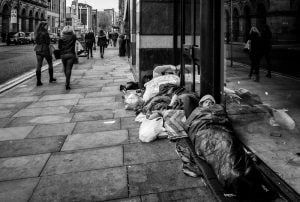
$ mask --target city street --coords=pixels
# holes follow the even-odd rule
[[[134,111],[125,110],[119,89],[120,84],[124,84],[128,81],[133,81],[133,77],[126,57],[117,57],[118,49],[107,48],[104,59],[100,59],[99,48],[93,59],[79,58],[79,64],[75,65],[72,72],[71,90],[67,92],[64,88],[65,77],[62,72],[62,66],[58,65],[54,67],[57,83],[48,84],[48,73],[44,72],[42,76],[43,86],[35,87],[35,77],[0,95],[0,201],[97,201],[114,200],[139,202],[144,201],[173,201],[177,200],[192,201],[216,201],[211,192],[201,179],[187,176],[182,172],[182,163],[175,151],[175,144],[167,140],[158,140],[152,143],[142,143],[138,137],[139,123],[134,122],[135,116]]]
[[[0,46],[0,72],[1,70],[0,79],[0,84],[3,84],[4,82],[14,78],[17,76],[29,71],[30,70],[34,69],[36,66],[36,58],[34,50],[34,45],[32,44],[27,44],[25,45],[12,45],[8,46],[4,45]],[[47,64],[46,60],[43,64]]]

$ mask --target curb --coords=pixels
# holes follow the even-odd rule
[[[36,70],[34,69],[28,72],[23,74],[24,75],[18,76],[18,77],[8,81],[1,85],[0,86],[0,94],[10,89],[27,80],[35,76],[35,74]],[[48,69],[48,65],[43,65],[41,69],[41,72],[43,72]],[[53,63],[53,67],[57,66],[57,65],[61,64],[61,61],[58,61]]]

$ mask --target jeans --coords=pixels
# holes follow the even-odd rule
[[[70,80],[72,68],[74,63],[75,55],[76,54],[69,53],[67,54],[65,54],[61,55],[61,57],[63,65],[64,71],[66,78],[66,86],[69,86],[70,84]]]
[[[49,54],[36,54],[37,62],[36,70],[37,72],[41,72],[41,68],[43,63],[43,59],[45,58],[48,64],[49,68],[49,70],[53,70],[52,56]]]
[[[104,51],[105,47],[104,46],[100,46],[100,55],[103,56],[104,55]]]
[[[89,56],[93,57],[93,46],[88,46],[86,47],[87,51],[87,56],[89,59]]]

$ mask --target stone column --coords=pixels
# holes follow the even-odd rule
[[[167,0],[137,0],[136,3],[136,47],[136,58],[137,56],[136,64],[139,71],[139,77],[140,85],[144,85],[146,76],[153,75],[153,69],[158,65],[173,64],[174,53],[173,48],[173,15],[174,11],[173,6],[173,1]]]

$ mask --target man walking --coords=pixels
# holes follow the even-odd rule
[[[95,37],[92,29],[90,27],[88,33],[86,33],[85,38],[86,47],[87,51],[87,59],[89,59],[89,56],[90,54],[93,59],[93,47],[95,43]]]

